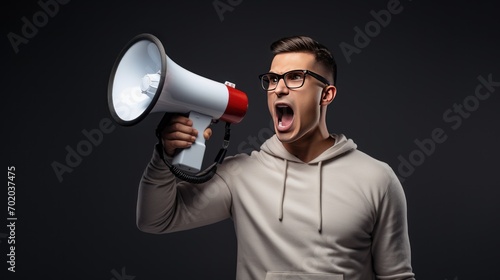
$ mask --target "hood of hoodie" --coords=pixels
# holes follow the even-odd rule
[[[332,133],[331,137],[335,139],[335,144],[331,147],[326,150],[316,158],[306,164],[315,164],[323,161],[328,160],[343,154],[357,148],[357,146],[352,139],[348,139],[345,135],[341,134],[336,135]],[[281,158],[288,161],[294,162],[298,162],[303,163],[302,161],[287,151],[280,140],[279,140],[275,134],[267,141],[260,146],[261,150],[275,157]]]
[[[335,144],[326,150],[314,159],[307,163],[305,163],[292,154],[287,151],[280,140],[274,135],[261,145],[261,151],[283,160],[283,173],[282,194],[279,203],[280,204],[278,216],[278,220],[281,222],[284,218],[283,204],[286,198],[286,187],[288,168],[288,162],[293,162],[302,163],[310,165],[316,165],[318,170],[317,174],[311,174],[311,176],[318,176],[319,180],[319,184],[316,189],[318,193],[317,207],[318,209],[318,233],[322,232],[323,217],[322,196],[322,192],[323,188],[322,183],[322,162],[332,159],[356,149],[357,146],[352,139],[347,139],[345,135],[341,134],[337,135],[333,134],[329,136],[335,139]]]

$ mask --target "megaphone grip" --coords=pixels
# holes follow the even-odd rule
[[[193,123],[193,127],[199,132],[197,137],[195,141],[191,147],[182,149],[179,153],[175,155],[173,159],[172,164],[183,170],[193,173],[200,171],[202,164],[206,146],[205,145],[205,139],[203,135],[204,130],[209,126],[212,120],[211,116],[206,115],[193,111],[189,112],[189,119],[191,119]]]
[[[180,169],[174,166],[167,161],[164,156],[163,146],[160,141],[155,145],[156,150],[165,164],[168,166],[173,175],[182,180],[192,183],[196,184],[200,184],[206,182],[212,178],[215,174],[217,170],[217,164],[213,164],[203,172],[197,175],[193,175],[185,173]]]

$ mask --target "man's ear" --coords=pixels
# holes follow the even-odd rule
[[[334,99],[336,95],[337,90],[335,86],[331,85],[328,85],[323,89],[320,105],[329,105]]]

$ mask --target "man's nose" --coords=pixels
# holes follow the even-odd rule
[[[279,96],[283,95],[287,95],[289,92],[289,90],[286,85],[284,79],[280,79],[277,84],[277,87],[275,89],[275,94]]]

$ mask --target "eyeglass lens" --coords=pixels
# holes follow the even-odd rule
[[[304,81],[304,73],[301,71],[293,71],[291,72],[285,73],[283,76],[275,74],[270,73],[262,76],[262,85],[264,89],[268,90],[272,90],[276,88],[279,81],[279,79],[283,77],[285,84],[288,88],[297,88],[302,86]]]

